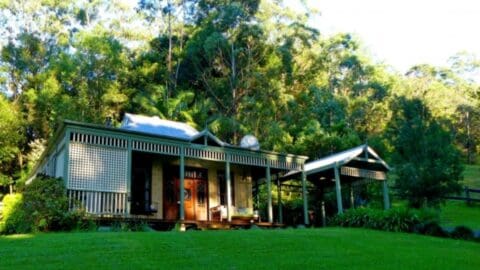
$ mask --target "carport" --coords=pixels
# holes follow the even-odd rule
[[[338,213],[343,213],[342,190],[342,185],[347,185],[351,187],[355,184],[369,182],[375,182],[380,181],[382,185],[384,209],[388,209],[390,204],[386,173],[391,169],[387,163],[370,147],[365,144],[354,148],[304,164],[304,173],[308,181],[313,183],[316,188],[323,189],[334,185],[335,187],[337,206]],[[302,178],[302,171],[294,170],[289,172],[282,177],[282,182],[289,180]],[[306,214],[308,207],[306,197],[304,194],[304,208]],[[353,190],[351,193],[351,200],[353,203]],[[303,192],[307,192],[304,187]],[[282,224],[282,219],[278,221]]]

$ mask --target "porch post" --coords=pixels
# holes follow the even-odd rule
[[[125,214],[128,215],[130,214],[131,202],[131,191],[132,171],[132,140],[128,138],[127,145],[127,184],[126,182],[127,191],[125,203],[126,204],[125,208],[126,210]]]
[[[266,176],[267,188],[268,206],[268,222],[272,223],[273,221],[273,213],[272,202],[271,183],[271,179],[270,168],[268,165],[266,168]]]
[[[387,210],[390,208],[389,192],[387,182],[386,180],[383,180],[383,191],[384,205],[384,209]]]
[[[338,214],[342,214],[343,212],[343,208],[341,190],[341,186],[340,182],[339,169],[337,164],[334,168],[335,180],[336,188],[337,206],[338,210]]]
[[[326,221],[326,213],[325,206],[325,202],[322,198],[321,205],[321,213],[322,227],[326,227],[327,222]]]
[[[180,156],[180,163],[179,188],[180,202],[179,207],[180,219],[181,221],[185,220],[184,200],[184,192],[185,192],[184,188],[185,168],[185,164],[184,149],[182,146]]]
[[[353,183],[351,183],[350,186],[350,208],[355,208],[354,201],[354,192]]]
[[[303,164],[301,169],[302,171],[302,189],[303,205],[304,223],[305,225],[309,225],[308,205],[308,200],[306,182],[306,173],[304,167],[304,165]]]
[[[225,166],[225,178],[226,182],[227,202],[227,221],[230,222],[231,222],[232,216],[231,205],[232,207],[231,189],[231,185],[230,166],[229,158],[227,155]]]
[[[278,221],[281,225],[283,222],[282,204],[282,197],[281,199],[282,194],[281,189],[281,183],[277,173],[277,184],[278,208]]]
[[[69,153],[70,145],[70,139],[71,133],[70,129],[67,128],[65,132],[65,150],[64,160],[63,177],[64,183],[68,190],[69,186],[69,167],[70,151]]]

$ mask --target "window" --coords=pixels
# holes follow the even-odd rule
[[[219,189],[220,204],[226,206],[227,204],[227,190],[226,185],[225,172],[223,171],[218,171],[217,174]],[[235,203],[235,187],[234,174],[232,173],[230,174],[231,186],[231,198],[232,198],[231,202],[234,207]]]

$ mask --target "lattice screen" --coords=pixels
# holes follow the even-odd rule
[[[70,155],[69,158],[69,174],[68,189],[100,191],[119,192],[127,192],[127,173],[128,169],[127,158],[128,154],[126,149],[119,149],[83,144],[81,143],[71,142],[69,148]]]

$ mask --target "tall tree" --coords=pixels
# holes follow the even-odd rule
[[[20,146],[24,140],[24,128],[18,108],[14,103],[10,103],[4,95],[0,93],[0,186],[5,186],[10,185],[10,189],[11,191],[11,186],[14,182],[14,178],[21,168],[21,151]]]
[[[394,149],[393,160],[398,178],[395,183],[398,195],[407,200],[412,207],[437,206],[446,199],[443,197],[461,190],[459,182],[462,178],[462,168],[459,151],[455,148],[452,135],[446,130],[442,124],[432,117],[427,107],[418,99],[409,100],[400,96],[393,109],[395,116],[390,128]]]

